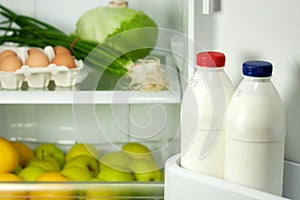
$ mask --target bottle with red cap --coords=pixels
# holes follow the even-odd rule
[[[234,90],[231,82],[228,76],[224,70],[225,64],[225,55],[220,52],[201,52],[197,54],[197,64],[195,72],[187,87],[182,100],[181,113],[181,166],[189,170],[202,173],[219,178],[223,178],[224,174],[224,126],[226,110]]]

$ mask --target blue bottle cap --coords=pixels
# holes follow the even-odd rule
[[[264,61],[248,61],[243,63],[242,72],[243,70],[243,75],[247,76],[256,77],[270,77],[272,74],[272,65],[270,62]]]

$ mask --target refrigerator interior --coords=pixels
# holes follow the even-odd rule
[[[189,67],[189,72],[185,72],[185,65],[168,54],[171,78],[175,78],[169,91],[144,93],[138,92],[130,93],[119,91],[112,92],[108,91],[95,92],[91,91],[81,91],[77,88],[65,89],[61,91],[1,91],[0,107],[1,113],[0,122],[3,136],[18,140],[24,140],[34,147],[38,142],[54,141],[66,149],[79,139],[93,142],[104,152],[117,148],[125,142],[137,140],[142,141],[158,152],[155,159],[162,165],[166,160],[179,151],[179,139],[180,105],[181,93],[184,88],[185,75],[192,73],[193,69]],[[197,50],[218,50],[224,52],[227,58],[227,71],[235,87],[241,79],[240,72],[241,62],[250,59],[262,59],[271,61],[274,65],[274,75],[272,79],[282,98],[286,111],[287,121],[286,156],[284,191],[284,196],[289,199],[300,199],[300,195],[297,188],[300,178],[298,145],[300,124],[296,122],[300,118],[299,69],[299,49],[297,45],[299,33],[300,18],[298,10],[300,3],[296,0],[285,2],[277,0],[255,1],[213,0],[193,0],[189,1],[177,0],[156,1],[142,0],[129,0],[130,7],[144,10],[148,14],[162,27],[176,31],[175,36],[179,33],[187,34],[190,40],[199,44]],[[172,191],[172,200],[180,197],[177,193],[179,185],[183,184],[188,187],[181,187],[180,194],[184,193],[184,189],[191,194],[190,199],[204,195],[206,199],[219,199],[224,196],[233,199],[284,199],[279,197],[242,187],[204,176],[187,172],[177,167],[176,162],[166,164],[176,178],[166,184],[166,189]],[[74,1],[68,0],[59,1],[31,0],[24,1],[12,0],[2,0],[1,3],[18,12],[36,17],[47,21],[69,33],[74,32],[75,22],[81,13],[98,5],[105,5],[109,2],[92,0],[88,2],[79,0]],[[105,184],[110,187],[123,188],[139,188],[144,192],[140,199],[151,197],[159,199],[163,198],[163,184]],[[159,38],[159,44],[165,48],[170,49],[170,38],[164,35]],[[89,188],[98,184],[75,184],[78,189]],[[193,48],[189,53],[188,60],[193,61],[196,53]],[[189,191],[191,183],[197,188],[204,188],[194,193]],[[34,183],[25,186],[32,189],[39,187]],[[182,50],[182,41],[174,44]],[[184,76],[173,75],[178,69]],[[11,184],[2,184],[2,189],[9,188]],[[191,178],[194,182],[185,182],[187,177]],[[141,128],[148,130],[141,135]],[[21,183],[19,189],[25,188]]]
[[[194,173],[181,168],[177,157],[170,158],[166,165],[166,178],[165,199],[181,199],[183,198],[196,199],[200,196],[204,198],[213,200],[222,198],[229,199],[273,199],[291,199],[295,200],[300,199],[299,186],[300,177],[299,140],[299,125],[298,120],[300,116],[300,95],[299,91],[300,71],[299,59],[300,51],[298,47],[300,18],[300,14],[297,10],[300,5],[299,1],[294,0],[287,2],[276,0],[259,1],[209,0],[195,0],[189,2],[189,9],[193,13],[194,17],[190,19],[189,36],[195,40],[195,44],[190,51],[191,57],[195,57],[195,53],[200,49],[213,50],[224,52],[226,56],[226,70],[235,87],[237,87],[242,78],[241,73],[241,66],[244,61],[251,60],[267,60],[274,64],[272,80],[282,99],[286,113],[286,136],[283,198],[241,186],[203,175]],[[174,194],[177,185],[184,182],[185,187],[181,187],[181,192]],[[193,69],[190,68],[189,76],[193,73]]]
[[[179,71],[184,69],[180,58],[174,57],[170,51],[172,38],[180,54],[184,54],[182,35],[187,33],[187,2],[179,0],[156,1],[142,0],[128,0],[129,7],[145,11],[157,24],[161,28],[157,43],[160,49],[154,49],[153,54],[161,56],[163,65],[168,78],[168,85],[166,89],[161,91],[151,91],[147,92],[126,90],[98,91],[79,84],[72,88],[36,89],[29,89],[18,91],[0,90],[0,113],[1,136],[14,140],[22,141],[34,148],[42,143],[54,143],[65,151],[77,142],[84,142],[94,144],[102,156],[107,152],[119,150],[124,143],[135,141],[141,142],[150,148],[155,160],[163,170],[166,159],[179,152],[179,138],[180,106],[182,87],[180,83],[181,78]],[[64,0],[47,1],[43,0],[30,0],[22,2],[15,0],[4,0],[0,3],[18,13],[35,17],[53,25],[68,33],[74,32],[77,20],[84,12],[95,7],[107,5],[109,1],[100,1]],[[71,183],[72,188],[83,191],[96,187],[107,187],[115,191],[121,190],[125,196],[127,190],[136,192],[125,197],[119,194],[118,198],[158,199],[163,199],[164,182],[126,183],[97,182],[99,183]],[[45,189],[45,185],[34,183],[12,185],[15,190],[36,190]],[[12,184],[0,183],[0,190],[6,190]],[[52,184],[48,188],[56,189],[58,185]],[[67,184],[62,185],[68,190]],[[175,41],[173,37],[181,39]]]

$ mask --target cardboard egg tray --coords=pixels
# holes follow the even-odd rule
[[[48,66],[36,68],[31,68],[27,65],[24,64],[28,56],[27,51],[30,47],[20,47],[0,46],[0,54],[4,49],[9,49],[15,51],[17,55],[21,60],[24,65],[19,69],[14,72],[8,72],[0,71],[0,78],[1,88],[6,89],[20,89],[25,82],[26,82],[29,88],[46,88],[49,84],[50,80],[53,80],[56,86],[61,87],[70,87],[75,85],[79,72],[84,66],[82,60],[74,59],[76,67],[70,69],[65,66],[57,66],[56,64],[50,63]],[[47,46],[43,49],[41,49],[45,54],[48,58],[50,62],[51,62],[55,55],[52,46]]]

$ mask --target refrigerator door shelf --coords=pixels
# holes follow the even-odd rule
[[[300,199],[300,193],[298,189],[299,185],[300,175],[300,165],[291,162],[285,161],[284,186],[284,197],[281,197],[257,190],[219,179],[202,174],[193,172],[180,167],[179,162],[180,155],[178,154],[168,159],[165,168],[165,200],[177,200],[185,199],[196,200],[202,198],[208,200],[217,200],[221,199],[238,200],[286,200],[291,199],[295,200]]]

